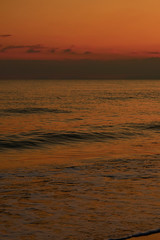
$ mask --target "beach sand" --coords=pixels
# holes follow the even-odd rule
[[[147,236],[137,237],[130,238],[130,240],[160,240],[160,233],[156,233],[158,234],[152,234]]]

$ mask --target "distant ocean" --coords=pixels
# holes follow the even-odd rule
[[[154,80],[48,80],[0,80],[0,223],[0,239],[7,240],[45,240],[99,240],[118,239],[154,230],[159,232],[160,224],[160,111],[160,80]]]

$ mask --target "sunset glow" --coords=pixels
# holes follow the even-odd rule
[[[63,0],[33,0],[13,0],[15,1],[6,0],[0,2],[0,13],[1,17],[0,30],[0,59],[90,59],[108,59],[144,57],[156,57],[160,55],[160,34],[158,30],[160,19],[159,11],[160,3],[158,0],[143,0],[139,1],[117,0],[108,1],[104,0],[86,0],[88,1],[72,0],[67,1]]]

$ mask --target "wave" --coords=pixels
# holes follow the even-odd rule
[[[0,113],[3,114],[32,114],[37,113],[35,114],[40,113],[71,113],[71,111],[69,111],[61,109],[44,108],[42,108],[38,107],[36,108],[12,108],[4,109],[0,109]]]
[[[126,97],[125,95],[124,97],[122,96],[123,97],[117,96],[119,97],[114,96],[116,97],[109,96],[107,97],[100,97],[100,99],[105,100],[123,100],[121,101],[133,99],[135,97],[130,96]]]
[[[153,234],[160,233],[160,229],[155,229],[157,230],[152,230],[145,232],[140,233],[131,235],[127,237],[120,238],[116,239],[108,239],[111,240],[125,240],[138,237],[144,236],[148,236]]]
[[[100,100],[104,100],[105,102],[105,100],[114,101],[124,101],[137,99],[141,100],[146,99],[150,99],[154,100],[156,99],[158,100],[160,96],[159,95],[159,91],[155,92],[156,91],[152,92],[149,91],[145,92],[135,92],[133,95],[132,93],[128,94],[124,93],[120,94],[118,92],[118,95],[106,94],[108,95],[99,97]]]
[[[98,142],[110,140],[117,140],[121,138],[126,138],[134,135],[126,132],[117,133],[113,132],[49,132],[45,132],[33,131],[33,132],[17,134],[18,135],[0,135],[0,149],[9,148],[29,148],[38,147],[42,145],[53,144],[65,144],[70,143],[91,141],[94,142]]]
[[[156,121],[155,122],[145,123],[146,122],[142,123],[128,123],[124,124],[110,125],[104,125],[106,124],[100,125],[96,125],[92,126],[92,129],[100,129],[98,130],[112,129],[116,131],[118,131],[114,129],[116,128],[119,129],[123,129],[123,131],[129,134],[132,134],[136,132],[138,133],[136,134],[141,133],[142,133],[143,130],[160,130],[160,122]],[[141,132],[139,131],[142,130]]]
[[[6,136],[2,138],[0,138],[0,149],[7,148],[28,148],[39,147],[40,145],[53,144],[65,144],[68,142],[87,141],[101,141],[107,139],[113,139],[117,138],[113,135],[115,134],[97,133],[83,133],[73,132],[57,133],[51,132],[47,133],[39,132],[33,132],[35,133],[23,134]]]
[[[146,130],[160,130],[160,122],[155,121],[157,122],[143,123],[135,123],[137,124],[134,123],[130,124],[126,124],[126,126],[137,129]]]
[[[152,124],[148,124],[146,127],[146,129],[154,129],[152,130],[156,129],[154,130],[160,130],[160,123],[150,123]]]
[[[87,132],[79,131],[57,131],[53,132],[37,131],[37,130],[24,133],[15,134],[11,135],[7,134],[0,134],[0,150],[4,149],[8,149],[35,148],[45,145],[65,144],[81,142],[104,142],[114,140],[124,139],[131,138],[139,136],[148,136],[148,131],[153,131],[156,133],[160,128],[160,122],[150,122],[152,123],[141,124],[143,123],[137,124],[131,124],[121,125],[114,127],[113,125],[109,126],[105,125],[101,126],[92,127],[92,130]]]
[[[139,136],[148,136],[148,131],[153,131],[156,133],[160,128],[160,122],[152,122],[150,123],[141,123],[137,124],[133,123],[123,125],[116,125],[118,126],[111,125],[93,126],[91,130],[86,132],[80,131],[56,131],[52,132],[38,131],[37,130],[24,133],[15,134],[11,135],[7,134],[0,134],[0,150],[5,149],[9,149],[36,148],[42,146],[59,144],[63,144],[89,142],[104,142],[114,140],[124,139],[131,138]]]

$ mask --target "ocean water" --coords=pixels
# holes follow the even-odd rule
[[[160,177],[159,173],[160,167],[160,81],[150,80],[119,80],[58,80],[5,80],[0,82],[0,224],[0,239],[7,240],[51,240],[99,240],[118,239],[154,230],[159,232],[160,216]]]

